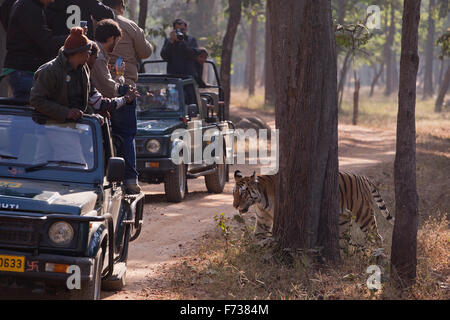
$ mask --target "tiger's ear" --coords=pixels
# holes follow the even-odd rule
[[[258,183],[258,177],[256,173],[256,172],[255,170],[252,177],[255,183]]]
[[[236,171],[235,171],[234,175],[234,179],[237,181],[239,181],[243,178],[242,173],[238,170]]]

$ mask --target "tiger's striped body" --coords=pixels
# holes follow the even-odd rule
[[[382,245],[382,237],[379,235],[374,211],[373,200],[376,202],[383,216],[392,223],[393,219],[388,210],[375,185],[366,177],[344,172],[339,172],[338,180],[339,182],[339,205],[340,213],[339,222],[341,239],[348,229],[353,218],[365,235],[368,240],[374,238],[378,245]],[[252,205],[256,205],[256,234],[263,234],[267,236],[271,236],[273,227],[275,192],[275,176],[271,175],[255,175],[248,177],[243,177],[239,171],[235,171],[235,186],[233,192],[234,200],[233,205],[241,214],[246,213]]]

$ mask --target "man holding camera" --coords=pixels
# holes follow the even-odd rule
[[[174,30],[170,33],[170,38],[166,40],[161,52],[161,56],[167,63],[167,74],[188,75],[195,77],[197,77],[197,73],[195,64],[195,60],[199,52],[197,51],[198,46],[197,41],[194,37],[187,35],[187,23],[181,19],[176,19],[173,23]]]

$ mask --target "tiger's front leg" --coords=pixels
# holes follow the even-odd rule
[[[344,210],[339,216],[339,239],[340,249],[342,250],[346,250],[350,244],[351,238],[351,233],[352,217],[352,213],[349,211],[344,209]]]
[[[269,216],[269,214],[257,208],[256,211],[256,220],[255,235],[258,237],[263,237],[263,238],[272,236],[273,223],[273,219]]]

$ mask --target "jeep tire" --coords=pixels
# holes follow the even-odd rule
[[[104,250],[100,249],[94,261],[94,272],[92,281],[81,283],[81,290],[73,289],[71,293],[71,300],[100,300],[101,296],[101,289],[103,264],[104,256],[103,251]]]
[[[168,201],[174,203],[178,203],[182,201],[185,197],[187,188],[187,184],[186,167],[183,163],[179,165],[177,165],[173,173],[167,174],[164,178],[164,183],[165,193]]]
[[[205,178],[205,182],[208,192],[211,193],[219,194],[223,192],[225,185],[227,181],[227,171],[228,173],[226,161],[224,154],[223,159],[223,164],[217,164],[216,172],[214,174],[206,175]]]

